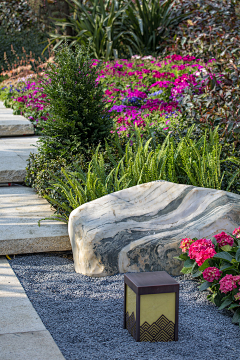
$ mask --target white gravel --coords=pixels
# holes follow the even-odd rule
[[[206,300],[206,292],[200,293],[197,288],[197,282],[190,280],[187,276],[175,277],[180,284],[179,342],[162,343],[137,343],[122,326],[123,322],[123,275],[118,275],[102,278],[91,278],[75,273],[72,259],[59,254],[36,254],[32,255],[17,256],[10,261],[11,266],[22,284],[29,298],[44,324],[51,334],[64,356],[68,360],[93,359],[97,360],[118,359],[124,360],[139,359],[150,360],[154,359],[175,360],[210,360],[221,359],[225,360],[240,359],[240,328],[231,322],[231,315],[226,311],[218,311],[216,307]]]

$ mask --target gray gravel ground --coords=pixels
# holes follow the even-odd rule
[[[29,298],[44,324],[51,334],[64,356],[68,360],[93,359],[97,360],[118,359],[124,360],[139,359],[150,360],[154,359],[175,360],[210,360],[221,359],[225,360],[240,359],[240,330],[238,326],[232,324],[230,314],[226,311],[218,311],[216,307],[206,300],[206,293],[199,293],[196,282],[182,276],[176,278],[180,285],[180,308],[179,341],[164,343],[136,343],[126,330],[122,330],[123,314],[123,275],[118,275],[102,278],[91,278],[75,273],[72,259],[65,255],[55,254],[30,255],[18,256],[10,261],[11,266],[22,284]]]

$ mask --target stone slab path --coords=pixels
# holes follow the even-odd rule
[[[15,135],[13,136],[24,135],[30,135],[34,134],[34,129],[32,124],[27,120],[24,117],[15,115],[7,114],[0,114],[0,136],[10,136]]]
[[[49,204],[45,199],[39,197],[33,189],[18,185],[17,183],[24,183],[26,172],[27,160],[29,156],[30,152],[37,153],[37,143],[38,137],[33,135],[29,136],[16,136],[14,129],[10,127],[8,128],[10,133],[8,137],[1,137],[1,132],[4,127],[1,120],[7,122],[11,118],[15,122],[21,121],[34,130],[31,122],[23,117],[12,114],[12,109],[8,109],[4,107],[3,102],[0,102],[0,202],[0,255],[55,251],[63,251],[70,250],[71,248],[66,224],[48,220],[43,222],[39,228],[38,221],[44,218],[50,217],[54,213]],[[17,186],[7,186],[13,184]]]
[[[14,111],[10,108],[7,108],[4,106],[2,101],[0,101],[0,110],[6,111],[10,111],[12,112]]]
[[[30,121],[21,116],[13,115],[13,110],[5,108],[2,102],[0,102],[0,360],[64,360],[63,356],[31,304],[21,285],[6,259],[2,255],[70,250],[71,248],[66,224],[48,220],[39,227],[38,220],[53,215],[50,205],[46,200],[38,197],[34,190],[15,183],[23,183],[25,179],[27,162],[30,152],[37,153],[36,145],[38,137],[34,135],[34,128]]]
[[[53,215],[50,205],[45,199],[38,197],[38,196],[33,189],[23,186],[12,186],[10,187],[0,187],[0,255],[30,253],[54,251],[62,251],[71,250],[67,227],[67,224],[54,221],[43,221],[40,227],[37,225],[39,220]]]
[[[13,115],[13,110],[11,109],[5,108],[2,102],[0,102],[0,137],[7,136],[13,136],[30,135],[34,135],[34,128],[33,124],[22,116],[18,115]]]
[[[38,138],[37,136],[27,136],[17,137],[6,137],[0,138],[0,183],[20,183],[24,182],[26,174],[26,168],[27,164],[26,160],[28,159],[30,152],[35,153],[37,152],[37,148],[33,145],[36,145]]]
[[[24,360],[28,359],[35,360],[64,360],[64,358],[50,334],[46,329],[38,315],[34,309],[18,279],[6,259],[0,256],[0,343],[0,360]]]
[[[39,220],[49,217],[54,214],[49,203],[44,199],[39,197],[34,190],[25,186],[18,185],[17,183],[24,183],[26,172],[27,160],[29,156],[30,152],[36,153],[38,136],[15,136],[15,132],[9,128],[11,136],[5,137],[0,137],[0,237],[0,255],[4,255],[56,251],[62,251],[71,250],[71,247],[68,234],[67,224],[48,220],[43,222],[39,228],[38,223]],[[12,114],[12,109],[6,109],[1,101],[0,103],[0,134],[1,132],[1,119],[8,116],[12,117],[18,121],[19,116]],[[22,117],[23,121],[32,126],[30,121]],[[13,184],[15,186],[7,186]]]

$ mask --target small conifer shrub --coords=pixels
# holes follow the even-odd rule
[[[73,49],[68,47],[65,43],[58,51],[57,49],[54,63],[49,65],[47,72],[47,77],[43,83],[44,91],[47,97],[49,104],[49,117],[44,126],[43,132],[43,136],[40,141],[41,145],[40,151],[46,152],[53,155],[51,157],[73,155],[97,145],[109,136],[112,126],[112,122],[105,108],[102,85],[97,80],[99,73],[99,66],[93,66],[93,62],[88,51],[78,46]]]

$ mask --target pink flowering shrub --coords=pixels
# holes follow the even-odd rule
[[[240,238],[240,227],[237,227],[231,235],[223,231],[215,235],[210,239],[196,239],[186,238],[182,239],[180,246],[182,253],[177,259],[185,261],[182,271],[185,274],[190,274],[194,277],[200,277],[201,281],[200,292],[211,288],[211,292],[208,296],[208,299],[217,305],[221,309],[225,308],[234,309],[233,323],[240,323]]]
[[[240,285],[240,275],[235,275],[234,277],[237,285]]]

